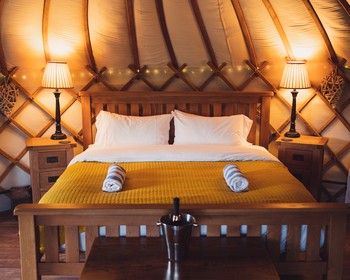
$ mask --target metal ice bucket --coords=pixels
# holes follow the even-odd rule
[[[197,226],[197,224],[194,217],[189,214],[181,213],[181,222],[174,223],[172,220],[172,214],[165,215],[161,217],[157,224],[159,226],[161,226],[163,234],[164,239],[166,243],[168,260],[173,261],[178,261],[183,260],[187,257],[189,245],[190,240],[193,226]]]

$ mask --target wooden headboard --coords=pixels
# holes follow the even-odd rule
[[[269,91],[259,92],[225,91],[213,92],[193,92],[189,91],[183,92],[162,92],[158,91],[152,92],[138,92],[104,91],[98,92],[82,91],[78,94],[81,98],[82,108],[83,132],[83,148],[86,149],[89,145],[93,143],[93,125],[95,116],[102,110],[125,115],[145,116],[170,113],[174,109],[178,109],[187,112],[205,116],[224,116],[238,114],[244,114],[253,120],[253,125],[247,141],[268,148],[270,133],[269,129],[270,107],[270,100],[274,93]],[[173,143],[174,131],[172,127],[170,130],[170,139],[169,143]]]

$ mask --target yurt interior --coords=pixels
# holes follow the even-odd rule
[[[136,115],[142,117],[165,114],[174,117],[173,143],[164,146],[177,146],[176,162],[182,153],[190,153],[203,162],[208,158],[196,149],[202,148],[220,154],[223,148],[210,142],[217,130],[212,128],[213,122],[197,123],[208,134],[195,135],[196,128],[186,130],[187,136],[181,139],[177,125],[182,117],[192,121],[190,117],[227,118],[231,115],[244,114],[254,121],[244,146],[260,146],[291,175],[291,180],[301,183],[315,201],[307,200],[296,201],[310,203],[321,213],[326,207],[331,213],[349,215],[350,188],[350,0],[33,0],[0,0],[0,208],[1,216],[10,215],[12,224],[23,221],[20,237],[28,228],[34,245],[38,227],[47,224],[52,235],[53,226],[85,225],[72,220],[68,223],[62,217],[64,211],[57,205],[45,208],[48,199],[44,194],[54,188],[66,169],[77,164],[70,161],[80,156],[79,161],[90,161],[82,156],[95,142],[107,142],[108,127],[104,135],[98,134],[103,118],[97,113],[106,110],[119,115]],[[41,254],[21,240],[20,244],[22,272],[11,278],[10,268],[0,268],[9,279],[30,279],[56,273],[61,277],[76,277],[81,271],[89,273],[83,262],[62,268],[51,253]],[[153,133],[149,127],[142,134],[132,133],[129,139],[123,140],[124,127],[115,130],[118,153],[125,154],[135,142],[134,154],[142,154],[144,149],[148,151],[146,158],[150,161],[171,162],[168,150],[150,150],[146,143]],[[341,266],[349,262],[349,256],[343,259],[330,250],[328,260],[322,263],[322,279],[350,279],[337,267],[335,274],[331,267],[338,261]],[[198,216],[198,222],[204,221],[210,224],[213,217],[229,215],[223,207],[209,207],[208,212],[201,206],[188,207]],[[115,208],[82,206],[86,202],[77,201],[79,210],[86,208],[86,216],[97,218],[96,213],[103,210],[107,216],[117,216],[124,222],[122,215]],[[336,244],[350,251],[345,222],[327,237],[333,243],[332,234],[340,234],[344,242]],[[295,268],[282,264],[271,256],[280,277]],[[292,219],[284,221],[288,206],[283,204],[273,221],[293,223]],[[254,224],[263,209],[276,209],[269,204],[262,207],[248,204],[254,211]],[[134,165],[126,163],[126,189],[131,184]],[[156,206],[157,211],[146,208],[143,212],[150,217],[164,213]],[[249,191],[235,195],[253,195],[254,181],[246,172],[251,184]],[[225,155],[218,159],[211,155],[209,161],[220,162],[233,161]],[[255,99],[259,105],[249,104],[249,111],[244,111],[239,104],[250,102]],[[72,212],[72,206],[67,213],[81,218],[85,222],[84,214]],[[309,272],[314,268],[298,265],[297,269]],[[131,218],[142,225],[140,212]],[[245,206],[231,206],[241,215]],[[154,198],[151,203],[161,205],[165,202]],[[47,263],[41,263],[39,256],[45,255]],[[236,103],[232,108],[227,105],[231,102],[231,95]],[[48,212],[57,206],[61,213]],[[45,213],[51,213],[56,219],[46,218]],[[269,174],[273,168],[268,167],[263,173]],[[158,169],[175,168],[170,164]],[[295,203],[281,198],[281,203]],[[87,238],[87,252],[92,248]],[[34,261],[25,262],[23,255],[27,260],[34,256]],[[5,237],[1,237],[0,243],[6,243]],[[193,162],[189,155],[184,161]],[[246,278],[251,279],[280,279],[276,278]],[[67,254],[66,259],[73,259],[71,254]],[[188,148],[188,142],[197,148]],[[238,164],[244,173],[246,167]],[[66,237],[72,232],[66,228]],[[271,199],[260,203],[276,202]],[[72,268],[72,275],[65,272]],[[68,184],[69,178],[60,184]],[[207,204],[216,204],[213,199]],[[220,174],[223,185],[225,178]],[[24,221],[30,215],[33,219]],[[105,224],[111,223],[106,217]],[[295,216],[303,216],[298,211]]]

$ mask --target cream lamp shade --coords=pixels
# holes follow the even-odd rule
[[[67,62],[48,62],[46,66],[42,81],[42,87],[46,88],[61,89],[69,88],[73,88],[73,84],[70,72],[68,66]]]
[[[283,75],[281,81],[280,86],[281,88],[292,89],[304,89],[309,88],[312,86],[311,85],[308,73],[306,67],[305,61],[288,61],[285,67]]]

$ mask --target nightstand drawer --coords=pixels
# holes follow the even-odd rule
[[[312,158],[313,152],[308,150],[292,149],[287,148],[285,151],[285,164],[289,166],[289,165],[308,166],[312,163]]]
[[[40,172],[39,176],[39,180],[40,188],[46,187],[48,188],[52,186],[57,180],[59,176],[63,173],[64,169],[60,170],[56,170],[52,171]]]
[[[63,150],[61,151],[52,151],[42,152],[38,153],[39,169],[45,169],[61,167],[67,167],[66,152],[67,151]]]

